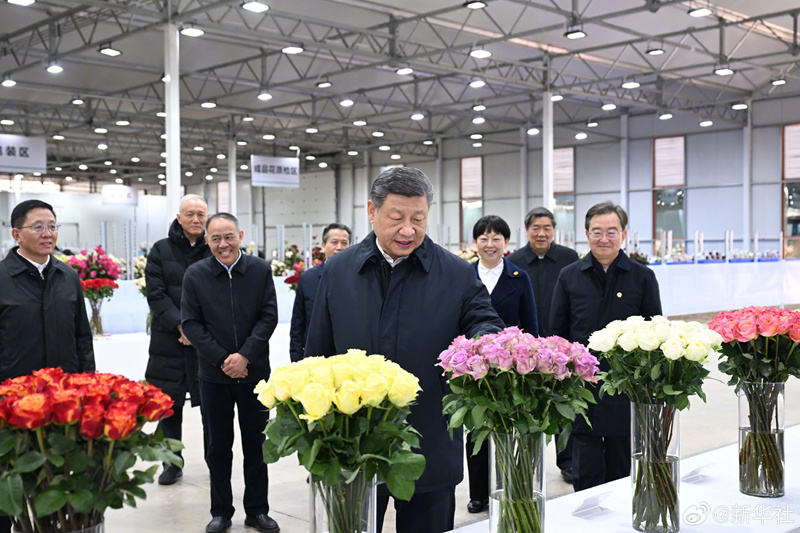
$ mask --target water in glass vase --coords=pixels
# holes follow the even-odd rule
[[[504,489],[491,492],[489,500],[490,528],[491,533],[542,533],[544,520],[543,512],[544,508],[542,504],[544,500],[542,493],[538,492],[531,492],[529,498],[519,500],[507,499]]]
[[[739,429],[739,470],[740,492],[750,495],[762,497],[781,497],[785,495],[784,484],[785,467],[784,462],[784,429],[754,432],[748,426]]]
[[[632,524],[635,530],[650,533],[667,533],[680,531],[680,512],[678,486],[677,482],[680,478],[680,462],[677,456],[667,456],[665,460],[651,460],[643,458],[643,454],[632,454],[632,483],[633,487],[632,510]]]

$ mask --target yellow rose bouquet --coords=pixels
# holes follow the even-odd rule
[[[263,447],[264,460],[269,464],[297,452],[299,461],[310,473],[315,492],[324,496],[329,533],[351,533],[360,530],[363,515],[362,504],[367,497],[367,491],[374,478],[385,483],[389,491],[398,499],[409,500],[413,495],[416,480],[421,476],[425,466],[425,458],[411,450],[419,447],[419,434],[407,422],[411,405],[420,390],[418,379],[394,362],[388,361],[381,355],[367,355],[363,350],[350,350],[345,354],[328,357],[313,357],[277,368],[268,381],[260,381],[254,391],[261,403],[276,412],[265,429],[267,437]]]

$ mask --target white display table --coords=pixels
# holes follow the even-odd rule
[[[761,498],[744,495],[738,491],[738,445],[731,445],[682,460],[680,465],[681,479],[680,489],[681,531],[688,533],[735,532],[791,532],[800,530],[800,480],[796,470],[800,462],[800,425],[786,430],[786,496],[779,498]],[[588,531],[607,533],[627,533],[634,531],[631,525],[631,479],[627,477],[590,489],[549,500],[545,504],[545,532]],[[454,530],[459,533],[487,533],[489,529],[488,519]]]

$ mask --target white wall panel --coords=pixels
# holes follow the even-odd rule
[[[752,122],[754,126],[778,125],[800,123],[800,98],[795,97],[791,98],[786,98],[754,102],[751,109],[752,117]]]
[[[621,179],[620,154],[620,145],[618,141],[614,143],[599,143],[575,147],[574,163],[575,167],[575,191],[582,193],[593,193],[615,191],[619,191]]]
[[[782,181],[782,159],[783,155],[782,138],[782,127],[773,127],[753,128],[752,154],[752,179],[753,183],[775,183]]]
[[[653,185],[653,139],[629,140],[628,158],[629,164],[629,190],[651,189]]]
[[[630,232],[638,231],[640,244],[640,250],[645,253],[652,254],[652,248],[651,244],[653,235],[653,193],[650,191],[638,191],[629,193],[629,200],[628,211],[629,223],[628,228]]]
[[[693,189],[687,192],[686,208],[687,236],[692,239],[696,229],[704,232],[706,250],[718,250],[723,248],[712,247],[708,244],[713,240],[723,241],[725,230],[733,230],[737,248],[741,248],[742,233],[743,229],[741,212],[742,200],[742,187],[716,187]]]
[[[483,196],[485,200],[494,199],[500,199],[519,198],[520,186],[520,151],[498,155],[485,156],[483,160]],[[519,210],[518,201],[515,209]]]
[[[752,231],[759,233],[760,239],[773,239],[777,240],[782,229],[782,188],[780,184],[777,183],[773,184],[758,184],[753,186],[752,191]]]
[[[743,173],[743,135],[741,130],[714,132],[686,136],[686,162],[687,168],[686,177],[688,186],[711,186],[727,184],[741,184]]]

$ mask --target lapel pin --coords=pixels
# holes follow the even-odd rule
[[[621,298],[622,297],[622,293],[620,292],[618,292],[617,295],[618,298]]]
[[[516,276],[518,275],[518,271],[514,271],[513,275]]]

